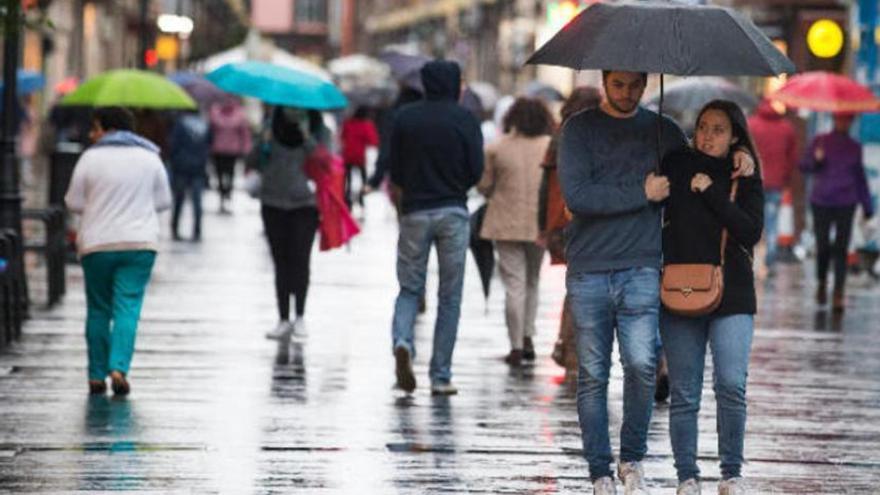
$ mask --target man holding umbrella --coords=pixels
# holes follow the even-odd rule
[[[577,350],[581,368],[578,391],[578,407],[585,452],[596,493],[615,493],[611,469],[612,456],[608,431],[607,392],[613,341],[616,330],[624,373],[624,407],[618,475],[628,494],[647,494],[641,462],[647,450],[647,433],[653,406],[657,340],[661,246],[660,203],[669,196],[669,180],[654,173],[657,150],[658,114],[638,106],[648,81],[644,72],[603,71],[604,98],[599,108],[574,115],[563,127],[560,145],[559,170],[563,196],[574,218],[567,234],[566,257],[568,261],[567,288],[578,333]],[[687,143],[683,131],[665,116],[660,123],[660,155],[685,147]],[[736,154],[740,175],[754,173],[754,162],[747,153],[741,151]]]

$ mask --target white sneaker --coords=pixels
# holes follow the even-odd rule
[[[691,478],[679,484],[675,495],[701,495],[701,486],[698,480]]]
[[[745,480],[741,477],[735,477],[722,481],[718,486],[718,495],[742,495],[747,493]]]
[[[618,466],[618,477],[624,486],[624,495],[650,495],[645,482],[643,468],[640,462],[621,462]]]
[[[294,335],[301,337],[306,337],[307,333],[306,325],[303,317],[297,317],[292,325],[292,331]]]
[[[616,489],[614,481],[611,477],[607,476],[598,479],[593,482],[593,495],[616,495]]]
[[[278,340],[283,338],[287,336],[291,332],[293,328],[290,322],[285,320],[286,321],[280,321],[274,329],[266,333],[266,338],[269,339]]]

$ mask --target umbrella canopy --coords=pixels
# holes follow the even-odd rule
[[[741,75],[768,76],[795,72],[794,66],[751,21],[731,9],[709,6],[695,6],[672,3],[639,2],[614,4],[596,3],[584,10],[530,57],[527,63],[555,65],[578,69],[613,70],[684,75]]]
[[[390,67],[380,60],[360,54],[356,54],[334,59],[328,62],[327,66],[330,72],[343,90],[359,88],[387,87],[391,79]]]
[[[327,81],[333,80],[331,74],[319,66],[303,58],[270,45],[262,44],[251,54],[244,45],[239,46],[213,55],[202,61],[199,65],[204,72],[211,72],[227,64],[244,62],[250,60],[258,60],[306,73]]]
[[[196,102],[178,86],[165,78],[151,72],[128,69],[119,69],[103,73],[88,80],[61,100],[61,105],[102,106],[120,106],[136,108],[163,109],[197,109]]]
[[[403,85],[423,92],[424,90],[422,85],[420,71],[423,66],[432,59],[423,55],[415,55],[389,50],[381,53],[379,58],[390,67],[392,77]]]
[[[224,65],[206,75],[207,79],[223,90],[231,93],[258,98],[266,103],[318,110],[330,110],[344,108],[348,103],[346,98],[335,85],[312,75],[269,63],[252,61]]]
[[[880,112],[880,102],[870,89],[843,75],[820,71],[802,73],[792,77],[777,91],[770,98],[795,108],[804,108],[817,111],[844,113]]]
[[[663,110],[683,126],[686,134],[691,134],[696,120],[697,114],[706,104],[713,100],[720,99],[732,101],[742,108],[747,115],[758,106],[758,101],[756,97],[739,86],[721,77],[699,77],[678,80],[666,86],[664,90]],[[647,107],[655,109],[659,107],[660,94],[659,93],[647,99]]]
[[[470,234],[469,247],[476,263],[481,281],[484,297],[488,299],[490,290],[491,280],[495,264],[494,251],[492,242],[481,238],[479,234],[487,208],[485,203],[473,213],[470,218]]]
[[[178,72],[167,77],[172,81],[179,85],[194,99],[201,105],[211,106],[211,104],[220,102],[230,96],[212,83],[200,75],[190,72]]]
[[[664,109],[672,113],[681,113],[700,110],[707,103],[716,99],[722,99],[732,101],[741,107],[747,113],[757,107],[758,101],[756,97],[739,86],[721,77],[707,77],[682,79],[666,85],[664,92]],[[658,104],[659,94],[648,98],[648,104]]]
[[[526,96],[533,98],[538,98],[548,102],[557,101],[563,101],[565,98],[557,89],[550,85],[539,81],[532,81],[526,85],[524,92]]]
[[[45,86],[45,79],[42,74],[37,72],[23,69],[18,69],[16,75],[16,92],[18,96],[30,94],[41,89]],[[4,84],[0,81],[0,90],[1,92]]]

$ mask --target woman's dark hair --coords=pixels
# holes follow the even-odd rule
[[[92,114],[92,120],[98,123],[104,131],[109,131],[113,130],[122,131],[132,131],[135,126],[135,120],[134,116],[128,109],[121,107],[99,107],[94,110]]]
[[[760,160],[752,138],[749,132],[747,120],[741,108],[734,102],[727,100],[713,100],[707,104],[700,110],[695,123],[695,128],[698,128],[700,121],[705,113],[710,110],[717,110],[723,112],[728,118],[731,123],[732,133],[737,140],[734,146],[731,147],[731,153],[738,147],[742,146],[751,154],[756,166],[756,174],[760,174]]]
[[[519,133],[528,137],[534,137],[553,134],[554,128],[554,121],[552,116],[543,102],[536,98],[518,97],[508,111],[503,120],[503,129],[506,134],[515,129]]]
[[[601,94],[598,88],[591,86],[580,86],[573,89],[569,96],[564,103],[560,111],[560,116],[563,123],[574,114],[584,110],[598,107],[601,101]]]
[[[353,118],[356,119],[367,119],[369,114],[368,109],[366,106],[358,106],[354,112],[353,114]]]
[[[279,142],[285,146],[293,148],[301,146],[304,142],[305,138],[298,122],[289,120],[283,111],[283,107],[279,106],[274,108],[271,124],[273,137]],[[319,138],[324,129],[321,113],[315,110],[307,110],[307,117],[310,134]]]

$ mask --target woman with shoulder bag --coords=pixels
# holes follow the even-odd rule
[[[668,362],[671,393],[670,418],[670,435],[679,483],[677,495],[700,494],[698,459],[698,422],[707,344],[712,353],[714,390],[717,404],[719,454],[722,478],[717,493],[727,495],[746,493],[741,472],[746,416],[746,381],[756,308],[752,249],[761,237],[763,222],[763,192],[760,174],[732,180],[734,148],[744,149],[757,158],[743,112],[733,102],[717,100],[706,105],[698,115],[693,148],[670,154],[663,160],[662,171],[670,180],[670,194],[665,210],[663,236],[664,272],[661,295],[664,305],[660,321],[660,330]]]
[[[261,203],[261,214],[275,269],[275,282],[279,323],[265,337],[272,339],[283,338],[292,332],[301,335],[305,334],[304,314],[310,276],[310,257],[319,221],[314,182],[309,179],[305,167],[308,158],[315,148],[329,140],[329,132],[323,125],[320,112],[290,107],[275,107],[270,124],[271,131],[256,144],[247,161],[251,173],[259,173],[258,190],[257,195]],[[290,296],[295,297],[295,321],[290,323]]]

